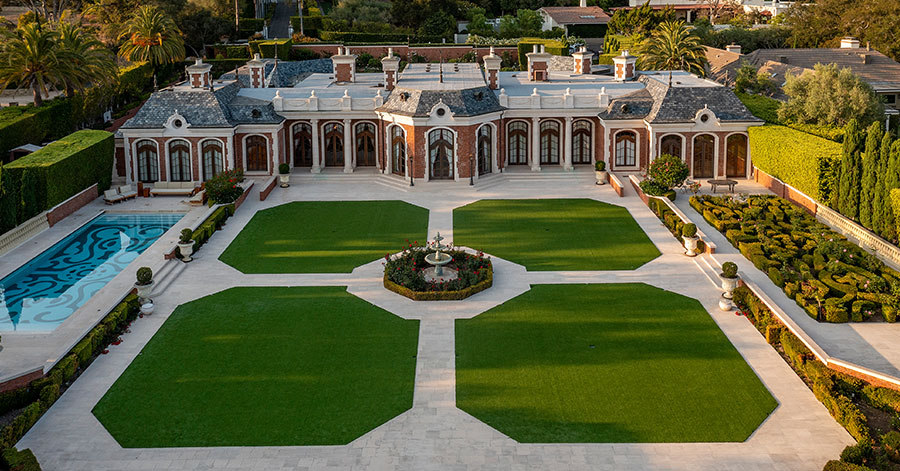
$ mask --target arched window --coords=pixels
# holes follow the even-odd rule
[[[709,134],[704,134],[694,137],[693,154],[693,171],[692,173],[694,178],[713,178],[714,174],[715,144],[715,138]]]
[[[483,175],[492,171],[492,152],[493,146],[492,131],[492,127],[486,124],[479,128],[477,138],[477,160],[478,174]]]
[[[212,140],[208,140],[203,142],[201,151],[203,160],[203,177],[204,181],[208,180],[224,171],[222,144],[218,141]]]
[[[586,120],[574,121],[572,131],[572,142],[573,164],[589,164],[592,160],[592,141],[591,137],[592,131],[592,123]]]
[[[682,136],[671,134],[665,136],[661,139],[660,150],[660,155],[665,154],[672,155],[683,159],[683,141]]]
[[[393,173],[401,175],[405,175],[406,169],[406,142],[405,135],[401,126],[397,125],[391,126],[391,168]]]
[[[726,147],[726,177],[747,177],[747,153],[748,147],[747,136],[742,134],[733,134],[727,138]]]
[[[447,129],[436,129],[429,132],[429,159],[431,170],[431,179],[453,179],[453,170],[454,154],[453,150],[454,142],[454,138],[452,132]]]
[[[636,165],[636,134],[631,131],[625,131],[617,134],[615,138],[615,165],[619,167],[632,167]]]
[[[548,120],[540,123],[540,164],[558,164],[560,151],[559,147],[560,141],[560,124],[556,121]]]
[[[516,121],[509,124],[508,129],[508,147],[507,151],[508,161],[508,165],[526,165],[528,162],[528,133],[529,125],[523,121]]]
[[[246,141],[246,156],[247,166],[246,170],[249,172],[256,171],[268,171],[267,144],[267,140],[261,136],[249,136]]]
[[[375,142],[376,138],[376,129],[374,124],[370,123],[361,123],[356,125],[355,131],[356,133],[356,157],[358,166],[376,166],[376,146]]]
[[[155,182],[159,180],[159,171],[158,173],[159,162],[156,144],[152,141],[148,140],[143,140],[138,142],[136,146],[138,178],[139,182],[150,183]]]
[[[324,128],[325,150],[325,166],[344,166],[344,148],[343,137],[344,129],[342,124],[336,123],[327,123]]]
[[[186,182],[191,181],[191,167],[190,148],[187,142],[182,140],[176,140],[169,143],[168,149],[169,157],[169,181],[178,182]]]
[[[313,162],[312,147],[312,129],[310,125],[305,123],[299,123],[294,126],[293,135],[293,158],[295,167],[311,167]]]

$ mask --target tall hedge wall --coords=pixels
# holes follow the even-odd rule
[[[819,201],[826,201],[832,187],[834,175],[833,166],[839,159],[841,154],[841,144],[780,125],[766,125],[759,127],[750,127],[749,132],[751,153],[754,165],[760,169],[794,187]]]
[[[50,101],[40,108],[32,106],[24,106],[8,107],[0,109],[0,155],[6,155],[12,149],[25,144],[40,144],[46,140],[58,138],[66,135],[74,130],[75,126],[73,118],[73,104],[71,100],[62,98]]]
[[[0,217],[0,234],[29,219],[42,211],[53,207],[96,183],[100,194],[110,187],[114,155],[114,138],[111,132],[92,130],[82,130],[62,138],[27,156],[17,160],[3,167],[2,172],[0,194],[10,198],[5,204],[11,201],[18,202],[17,207],[16,223],[9,227],[10,221]]]
[[[518,44],[518,55],[520,70],[527,70],[527,54],[533,52],[534,45],[539,44],[544,46],[545,52],[554,55],[561,56],[568,55],[568,46],[558,40],[537,38],[523,38]]]
[[[289,37],[288,39],[280,39],[260,41],[250,41],[249,45],[251,55],[258,53],[264,58],[276,58],[276,50],[278,59],[285,60],[289,59],[292,45],[292,41]]]

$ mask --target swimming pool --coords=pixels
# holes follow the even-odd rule
[[[180,213],[162,214],[101,214],[0,281],[0,331],[18,331],[45,332],[53,330],[73,313],[184,216]]]

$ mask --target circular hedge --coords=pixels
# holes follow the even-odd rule
[[[425,260],[425,256],[436,251],[430,248],[411,244],[398,254],[385,256],[384,287],[389,290],[417,301],[432,300],[457,300],[466,298],[492,286],[493,274],[491,259],[479,251],[473,255],[461,249],[451,247],[443,252],[452,257],[452,261],[443,267],[457,270],[457,278],[449,281],[428,282],[424,277],[425,270],[432,267]]]

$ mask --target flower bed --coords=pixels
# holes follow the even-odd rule
[[[770,196],[751,196],[744,201],[728,197],[701,196],[691,198],[691,206],[728,239],[750,261],[802,307],[815,320],[830,322],[864,321],[880,315],[888,322],[895,322],[900,308],[900,273],[886,266],[875,256],[866,252],[807,213],[784,199]]]
[[[492,286],[493,276],[491,259],[480,252],[471,254],[461,249],[451,247],[444,252],[454,260],[444,267],[457,269],[457,278],[453,280],[430,282],[425,279],[424,271],[432,266],[425,261],[425,256],[435,251],[427,247],[410,244],[400,253],[393,256],[385,255],[384,287],[389,290],[417,301],[440,300],[459,300],[471,296]]]

